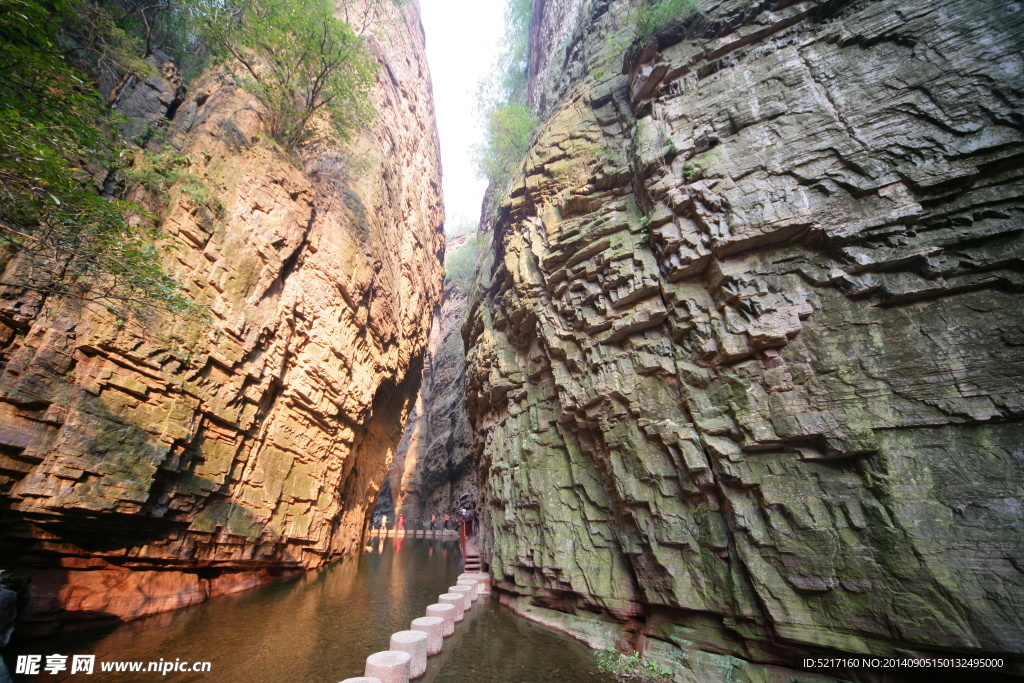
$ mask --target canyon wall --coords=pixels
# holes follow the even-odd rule
[[[205,75],[185,98],[174,81],[156,76],[130,87],[118,104],[135,127],[173,117],[169,130],[203,189],[172,186],[167,197],[140,197],[158,211],[173,248],[166,266],[212,314],[212,324],[181,318],[115,320],[100,307],[43,299],[12,287],[0,292],[0,469],[2,568],[31,578],[30,597],[18,631],[26,635],[50,631],[56,623],[97,617],[126,618],[176,608],[318,565],[360,547],[368,516],[418,388],[431,317],[441,295],[443,238],[439,151],[418,5],[395,7],[366,37],[379,63],[372,121],[342,144],[318,143],[288,155],[262,131],[258,104],[223,70]],[[18,281],[20,264],[6,263],[5,281]]]
[[[1024,4],[1011,1],[698,0],[688,18],[636,42],[637,10],[622,0],[533,2],[530,101],[543,119],[522,169],[504,196],[463,332],[468,351],[467,404],[481,476],[485,550],[504,603],[601,646],[630,643],[672,666],[681,680],[725,680],[749,672],[745,660],[793,667],[807,653],[997,653],[1019,663],[1024,652],[1024,449],[1024,307],[1022,303]]]
[[[445,257],[446,273],[439,312],[434,317],[424,364],[420,392],[389,471],[388,483],[376,511],[388,515],[391,527],[399,514],[404,514],[406,529],[419,529],[435,515],[438,525],[446,512],[453,518],[460,507],[475,508],[477,497],[477,475],[471,449],[472,435],[465,409],[465,351],[461,335],[470,284],[481,238],[464,234],[447,242]]]

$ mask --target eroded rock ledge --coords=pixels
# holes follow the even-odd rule
[[[535,2],[571,22],[569,30],[534,15],[531,66],[531,100],[546,119],[494,225],[494,243],[463,332],[469,351],[468,408],[483,476],[487,547],[503,600],[600,645],[626,637],[696,681],[744,664],[731,657],[793,666],[805,652],[1024,654],[1024,538],[1021,530],[1024,424],[1024,308],[1022,304],[1024,7],[1020,3],[912,0],[861,2],[701,0],[693,18],[621,64],[627,2]]]
[[[141,121],[171,114],[195,173],[213,197],[205,202],[174,187],[162,208],[163,225],[176,244],[168,267],[214,315],[218,333],[176,321],[158,321],[145,331],[135,321],[118,328],[103,312],[35,298],[10,288],[3,292],[0,313],[0,493],[4,494],[0,555],[6,568],[32,576],[32,597],[23,616],[23,634],[44,632],[57,620],[97,617],[128,618],[179,607],[314,566],[359,546],[367,517],[417,390],[431,316],[441,294],[443,240],[439,158],[429,79],[417,6],[413,2],[394,12],[369,40],[381,64],[375,93],[376,119],[342,149],[308,149],[298,164],[262,133],[255,103],[223,75],[206,76],[184,102],[173,101],[173,88],[153,78],[122,98]]]

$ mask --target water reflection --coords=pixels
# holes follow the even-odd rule
[[[404,629],[457,580],[460,558],[455,540],[399,539],[373,539],[361,557],[339,562],[319,572],[236,596],[221,597],[202,605],[121,625],[112,631],[29,642],[3,652],[12,671],[15,654],[96,654],[98,661],[131,661],[183,660],[212,662],[212,673],[158,676],[162,681],[183,681],[264,683],[338,681],[361,674],[367,655],[387,648],[391,633]],[[431,658],[423,682],[491,681],[495,683],[604,681],[593,669],[593,656],[582,644],[513,616],[493,600],[476,606],[446,643],[444,653]],[[89,681],[126,681],[132,674],[102,674],[98,668]],[[85,680],[80,676],[63,678],[44,674],[24,679],[34,681]]]

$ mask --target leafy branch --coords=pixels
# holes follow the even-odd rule
[[[480,84],[478,91],[478,106],[484,118],[485,141],[476,151],[476,162],[479,175],[489,181],[491,192],[499,194],[503,192],[528,151],[539,122],[527,103],[527,84],[529,32],[531,0],[508,0],[505,17],[505,45],[491,78]]]
[[[203,308],[186,297],[174,279],[162,270],[160,250],[155,246],[162,235],[139,205],[101,196],[96,189],[101,180],[120,163],[126,149],[109,131],[118,123],[93,86],[66,60],[75,58],[61,49],[73,5],[61,0],[46,6],[34,0],[0,0],[0,267],[0,285],[103,304],[120,316],[162,309],[175,313],[200,312]]]
[[[296,148],[312,136],[312,121],[321,112],[327,113],[334,129],[343,139],[359,124],[366,121],[372,112],[368,96],[376,70],[376,63],[360,38],[347,23],[336,18],[332,6],[323,0],[318,0],[311,5],[301,0],[241,0],[203,19],[207,37],[241,67],[238,79],[242,87],[256,97],[262,106],[267,133],[290,151]]]

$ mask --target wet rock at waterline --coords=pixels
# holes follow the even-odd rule
[[[172,132],[209,196],[172,187],[167,197],[138,197],[157,211],[175,246],[165,265],[195,299],[210,307],[213,326],[166,319],[145,330],[134,320],[120,327],[100,308],[47,301],[12,286],[0,291],[0,489],[6,500],[0,526],[0,554],[4,565],[32,576],[31,596],[23,614],[24,636],[47,631],[55,619],[128,618],[184,606],[312,567],[361,546],[362,531],[417,390],[432,313],[440,298],[443,242],[439,160],[429,79],[417,6],[412,2],[390,12],[367,40],[381,65],[373,93],[375,117],[342,148],[308,147],[297,158],[287,154],[263,132],[256,103],[221,72],[206,74],[171,112],[167,89],[143,82],[120,99],[130,120],[148,121],[173,114]],[[20,263],[8,262],[5,281],[18,280]]]
[[[1020,270],[1024,213],[1021,130],[1024,9],[1015,2],[915,1],[758,3],[703,0],[692,17],[623,60],[630,10],[628,2],[534,3],[530,93],[543,121],[521,171],[500,203],[463,334],[468,348],[467,401],[481,475],[485,550],[504,603],[603,647],[629,641],[684,674],[701,662],[743,668],[739,658],[792,665],[806,653],[1024,653],[1024,539],[1021,531],[1024,342]]]

